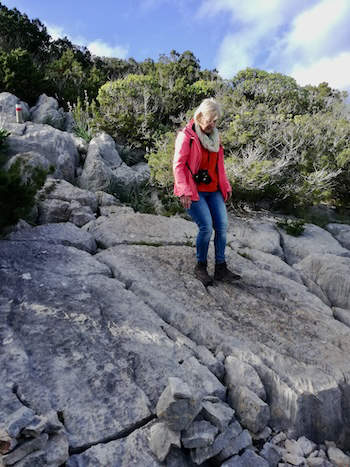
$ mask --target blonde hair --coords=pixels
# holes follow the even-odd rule
[[[206,115],[210,116],[215,115],[219,118],[221,117],[221,109],[219,105],[214,98],[207,98],[202,101],[200,105],[196,110],[194,114],[194,119],[197,123],[200,120],[202,115]]]

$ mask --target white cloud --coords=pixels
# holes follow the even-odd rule
[[[112,46],[106,43],[101,40],[97,40],[87,43],[87,47],[93,55],[108,57],[126,58],[128,51],[125,47],[117,45]]]
[[[56,40],[65,36],[64,31],[65,30],[61,27],[56,25],[52,25],[46,24],[47,31],[51,37],[55,40]]]
[[[46,24],[47,30],[51,37],[55,40],[60,38],[67,37],[73,44],[87,47],[93,55],[108,57],[126,58],[128,53],[128,48],[117,44],[112,45],[99,39],[93,41],[89,41],[85,38],[81,36],[77,37],[73,37],[69,34],[65,32],[63,27],[55,25]]]
[[[325,81],[329,83],[333,88],[342,89],[350,89],[350,76],[346,71],[350,69],[350,52],[344,52],[334,57],[326,57],[305,66],[299,64],[295,65],[290,74],[296,79],[299,84],[304,85],[310,84],[315,85]]]
[[[350,80],[346,75],[349,68],[350,45],[348,27],[350,16],[350,0],[296,0],[289,2],[282,0],[251,0],[244,2],[240,0],[203,0],[199,12],[199,18],[214,17],[219,14],[229,14],[231,28],[223,38],[217,54],[216,66],[222,76],[228,79],[242,69],[248,67],[258,67],[266,70],[277,71],[294,76],[300,84],[310,83],[317,84],[325,80],[333,87],[342,89],[349,88]]]
[[[285,55],[297,54],[297,59],[305,61],[313,61],[332,51],[341,45],[338,38],[342,38],[340,33],[344,26],[348,29],[348,21],[350,13],[350,3],[346,0],[323,0],[311,8],[303,12],[297,16],[292,23],[292,27],[290,31],[286,36],[284,40],[286,44]]]

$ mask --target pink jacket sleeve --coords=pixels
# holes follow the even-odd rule
[[[174,194],[180,197],[184,195],[187,196],[191,196],[193,195],[191,186],[189,182],[188,175],[188,169],[186,165],[190,155],[190,138],[182,131],[180,131],[177,136],[175,144],[175,150],[173,162],[174,186]]]

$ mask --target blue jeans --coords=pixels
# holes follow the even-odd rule
[[[207,258],[210,240],[212,234],[213,226],[215,231],[214,241],[215,251],[215,260],[216,264],[225,262],[226,233],[227,231],[227,212],[225,203],[222,195],[220,191],[214,192],[199,192],[199,201],[192,201],[191,207],[187,211],[199,227],[196,243],[197,257],[198,262],[206,262]]]

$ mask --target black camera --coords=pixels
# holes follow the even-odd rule
[[[204,169],[200,169],[197,173],[193,175],[194,181],[199,184],[201,183],[206,184],[210,184],[212,180],[208,172],[208,170]]]

